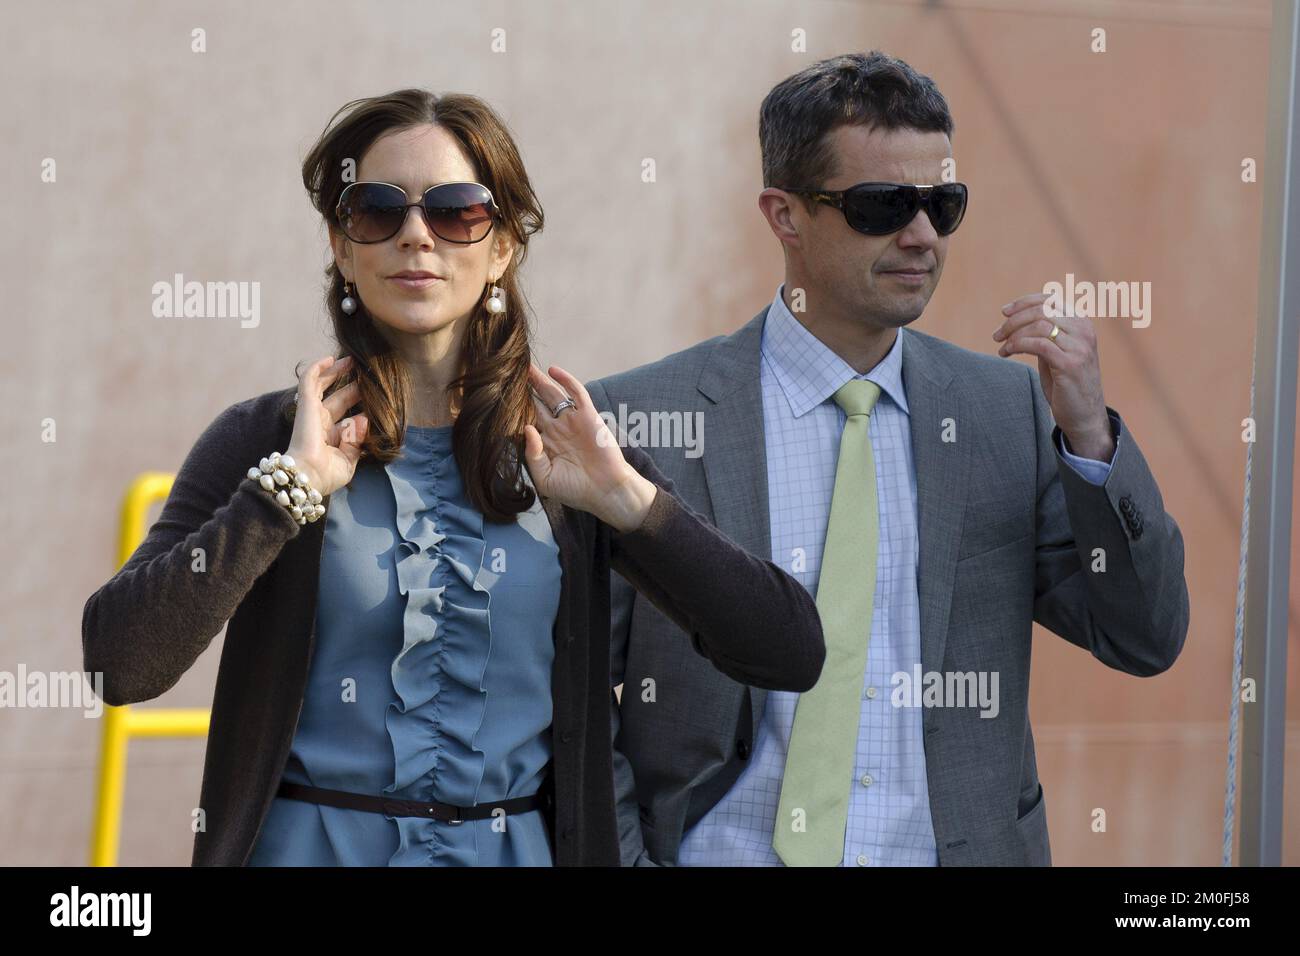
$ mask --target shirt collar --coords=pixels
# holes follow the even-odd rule
[[[877,365],[861,375],[814,335],[792,314],[783,301],[783,282],[779,287],[767,313],[762,332],[761,354],[771,367],[795,417],[799,417],[834,396],[835,392],[850,379],[866,379],[874,382],[905,414],[909,411],[902,382],[902,337],[906,330],[899,328],[890,351]]]

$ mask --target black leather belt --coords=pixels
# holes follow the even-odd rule
[[[429,818],[457,825],[468,820],[491,818],[498,809],[507,814],[520,813],[549,806],[553,798],[550,787],[546,785],[535,794],[496,802],[463,807],[437,802],[426,803],[386,797],[379,797],[343,791],[320,788],[282,781],[276,796],[344,808],[392,815]]]

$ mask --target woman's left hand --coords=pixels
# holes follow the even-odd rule
[[[636,529],[642,522],[659,489],[627,462],[617,440],[595,408],[583,384],[559,366],[550,366],[548,375],[530,363],[530,381],[540,429],[525,424],[525,461],[534,485],[542,495],[590,513],[622,533]],[[576,402],[555,417],[552,410],[567,397]]]

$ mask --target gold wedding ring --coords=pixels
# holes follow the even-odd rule
[[[1054,341],[1057,337],[1061,331],[1060,326],[1053,322],[1053,328],[1048,338]]]

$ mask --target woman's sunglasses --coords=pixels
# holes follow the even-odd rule
[[[849,226],[860,233],[878,236],[898,232],[914,218],[918,210],[923,208],[939,236],[946,236],[955,231],[964,216],[968,198],[968,187],[962,183],[919,185],[882,182],[864,182],[840,191],[777,187],[841,209]]]
[[[384,241],[396,235],[404,224],[408,208],[419,207],[430,230],[441,239],[456,243],[475,243],[485,238],[499,214],[490,189],[476,182],[448,182],[429,187],[419,203],[407,203],[407,193],[396,185],[380,182],[353,182],[343,190],[336,208],[336,214],[341,229],[350,240],[360,243],[374,243]]]

